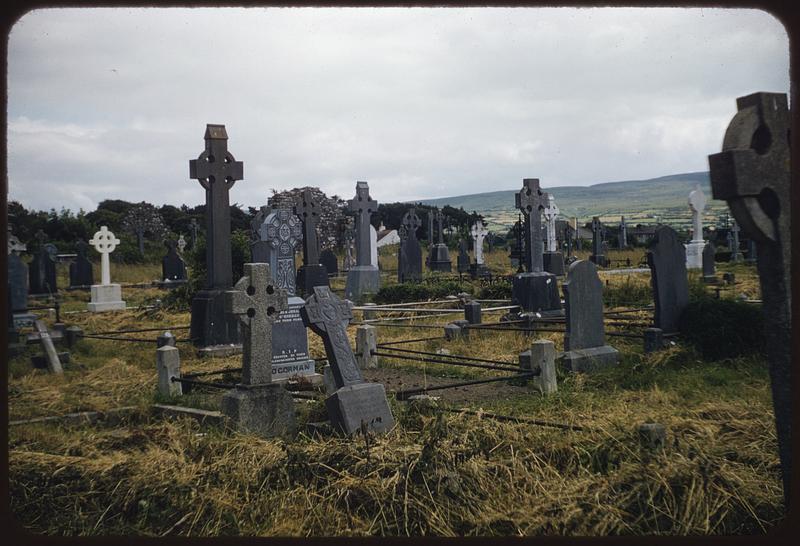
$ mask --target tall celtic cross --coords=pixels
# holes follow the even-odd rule
[[[307,188],[302,191],[294,205],[294,213],[301,219],[303,227],[303,261],[304,265],[315,265],[319,263],[319,249],[316,228],[320,218],[320,210],[319,203],[310,190]]]
[[[245,263],[244,268],[244,275],[233,288],[225,293],[226,312],[237,316],[243,326],[243,365],[242,384],[249,386],[261,385],[270,383],[272,378],[272,326],[280,312],[288,308],[287,292],[275,284],[271,278],[269,263]]]
[[[738,111],[729,125],[723,141],[722,152],[709,156],[710,176],[713,198],[726,200],[735,218],[749,237],[757,242],[759,254],[757,264],[762,294],[767,358],[769,362],[773,402],[786,503],[788,507],[792,468],[791,433],[792,404],[791,311],[791,221],[790,114],[786,94],[756,93],[736,99]],[[733,228],[738,252],[738,232]]]
[[[441,210],[437,208],[435,217],[438,228],[438,243],[443,245],[443,236],[444,230],[443,226],[444,222],[444,216]]]
[[[484,238],[488,235],[488,231],[480,218],[471,228],[470,233],[474,241],[475,257],[475,264],[484,264],[483,245]]]
[[[543,211],[546,223],[547,243],[547,252],[557,252],[556,221],[557,217],[560,211],[552,194],[547,193],[547,204]]]
[[[269,214],[259,230],[262,240],[269,242],[273,253],[270,262],[274,268],[273,277],[277,286],[287,291],[290,296],[295,296],[296,290],[295,251],[301,243],[303,234],[300,219],[287,208],[280,208]]]
[[[206,192],[206,254],[207,276],[206,283],[208,288],[226,288],[232,285],[232,261],[230,231],[230,214],[229,191],[236,181],[243,179],[243,162],[235,160],[233,155],[227,149],[228,136],[224,125],[208,124],[205,135],[205,149],[198,158],[190,161],[190,178],[198,180]]]
[[[415,241],[417,238],[416,234],[418,229],[422,223],[419,217],[416,213],[414,208],[410,208],[403,217],[401,222],[402,226],[406,231],[406,236],[414,239]]]
[[[547,202],[547,194],[541,191],[539,179],[535,178],[525,178],[523,182],[523,188],[515,194],[515,202],[516,208],[520,209],[525,217],[527,227],[525,237],[526,249],[524,263],[528,272],[541,272],[543,268],[543,249],[541,233],[541,217],[542,211]]]
[[[693,241],[703,241],[702,220],[702,215],[707,203],[706,196],[698,184],[695,190],[691,191],[689,195],[688,202],[690,208],[692,212],[693,234]]]
[[[602,242],[603,236],[603,225],[599,218],[595,216],[592,220],[592,229],[593,237],[592,241],[593,255],[598,256],[603,254]]]
[[[373,213],[377,212],[378,202],[370,198],[368,184],[364,181],[357,181],[356,194],[354,198],[348,201],[348,210],[355,216],[356,262],[356,266],[369,266],[371,262],[370,233],[370,218]]]
[[[300,310],[303,323],[322,338],[334,378],[337,389],[345,386],[364,382],[363,378],[357,365],[356,359],[347,335],[346,326],[348,322],[352,317],[352,311],[348,302],[340,299],[325,286],[314,286],[312,295],[306,300],[306,304]]]
[[[120,240],[116,238],[114,234],[108,230],[107,226],[101,226],[101,229],[95,233],[93,237],[89,242],[101,256],[101,285],[107,285],[111,284],[110,277],[110,269],[109,254],[114,251],[117,245],[120,244]]]

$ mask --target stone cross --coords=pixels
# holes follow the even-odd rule
[[[603,225],[598,217],[594,216],[592,220],[592,226],[593,238],[592,242],[593,250],[593,255],[599,256],[603,255],[602,242],[602,235]]]
[[[488,231],[485,226],[482,220],[478,219],[471,229],[470,233],[473,238],[475,253],[475,264],[484,264],[483,244],[484,238],[488,235]]]
[[[206,191],[206,261],[207,269],[206,282],[207,288],[229,288],[232,283],[232,259],[230,233],[230,212],[229,191],[236,181],[243,179],[243,162],[235,160],[233,155],[227,149],[227,133],[224,125],[208,124],[205,135],[205,149],[196,160],[190,160],[190,178],[197,179]]]
[[[543,254],[541,232],[541,212],[547,202],[547,194],[541,191],[538,178],[528,178],[523,180],[523,188],[515,194],[515,202],[516,208],[520,209],[525,217],[528,228],[526,232],[526,240],[525,265],[528,272],[539,272],[543,270]]]
[[[363,379],[347,335],[346,324],[352,317],[352,311],[349,304],[346,300],[341,300],[332,293],[329,287],[314,286],[312,295],[306,300],[306,304],[300,311],[305,324],[322,338],[333,374],[335,384],[337,389],[353,384],[362,383]]]
[[[259,232],[261,238],[269,243],[272,250],[270,262],[274,269],[273,273],[275,284],[279,287],[287,291],[290,296],[294,296],[296,292],[295,259],[295,251],[302,241],[302,229],[300,220],[288,209],[276,209],[269,215],[261,226]]]
[[[373,213],[377,212],[378,202],[370,198],[368,184],[364,181],[357,181],[356,194],[354,198],[348,201],[348,210],[355,215],[356,243],[356,266],[369,266],[371,262],[370,233],[369,231],[370,223],[370,218]]]
[[[621,216],[621,220],[619,226],[619,248],[623,249],[627,247],[627,225],[624,216]]]
[[[181,234],[177,242],[177,247],[181,254],[182,254],[187,244],[187,241],[185,240],[183,235]]]
[[[730,231],[731,235],[731,241],[730,245],[731,253],[731,257],[732,261],[737,262],[741,260],[740,243],[739,237],[740,227],[735,218],[731,223]]]
[[[416,234],[418,229],[421,225],[421,221],[419,217],[416,213],[414,208],[412,208],[402,217],[402,227],[404,227],[408,236],[412,237],[415,239],[417,238]]]
[[[199,224],[197,223],[196,218],[192,218],[189,225],[191,233],[192,249],[196,248],[197,241],[198,237]]]
[[[303,225],[303,261],[304,265],[313,265],[319,263],[319,251],[316,228],[320,218],[320,208],[316,199],[307,187],[301,193],[294,206],[294,214],[298,216],[301,220]]]
[[[35,235],[40,247],[44,246],[44,245],[47,241],[47,235],[42,231],[44,230],[39,229]]]
[[[444,216],[440,209],[436,209],[435,219],[438,226],[438,234],[437,236],[438,240],[438,244],[444,244],[443,234],[444,236],[444,230],[443,226],[444,222]]]
[[[114,234],[108,230],[107,226],[101,226],[101,229],[95,233],[93,237],[89,242],[101,255],[101,285],[107,285],[111,284],[110,277],[110,269],[109,254],[115,250],[116,245],[120,244],[120,240],[116,238]]]
[[[702,219],[702,215],[707,203],[706,197],[699,185],[697,185],[696,189],[689,193],[688,203],[692,213],[693,236],[692,241],[703,242]]]
[[[287,292],[279,287],[272,281],[269,264],[263,263],[246,263],[244,267],[244,276],[234,285],[234,290],[226,291],[226,312],[238,316],[244,328],[243,337],[243,365],[242,384],[250,386],[268,384],[272,378],[272,326],[280,312],[288,308]]]
[[[791,433],[792,404],[791,311],[791,184],[789,128],[791,121],[786,94],[756,93],[737,99],[738,111],[726,131],[721,153],[709,155],[710,175],[713,198],[726,200],[735,218],[748,236],[757,242],[759,254],[757,265],[760,281],[765,321],[766,352],[770,368],[771,383],[786,507],[790,504],[789,494],[792,468]],[[736,238],[738,254],[738,233],[734,231]]]
[[[555,202],[554,198],[551,194],[547,193],[547,204],[543,211],[546,223],[547,245],[547,252],[557,252],[558,250],[556,239],[556,220],[560,211]]]

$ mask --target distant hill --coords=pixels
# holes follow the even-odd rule
[[[649,179],[600,183],[588,186],[562,186],[542,189],[553,195],[563,217],[578,217],[579,222],[590,221],[592,216],[599,216],[607,221],[618,221],[620,215],[624,215],[629,223],[654,223],[657,217],[660,222],[682,226],[692,218],[687,203],[689,193],[699,184],[708,198],[708,206],[706,210],[706,222],[716,220],[717,216],[728,208],[725,202],[711,199],[709,172],[694,172]],[[490,225],[509,226],[517,219],[517,212],[514,208],[514,194],[519,190],[505,190],[484,193],[416,201],[427,205],[440,206],[448,205],[484,215]]]

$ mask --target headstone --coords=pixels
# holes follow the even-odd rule
[[[434,243],[434,216],[433,209],[428,209],[427,214],[427,218],[428,236],[427,238],[429,247],[432,247]]]
[[[370,216],[377,211],[378,203],[370,197],[368,184],[364,181],[357,181],[355,197],[348,202],[348,211],[354,215],[356,250],[356,266],[349,269],[345,289],[346,298],[355,301],[361,300],[368,294],[376,294],[380,287],[380,274],[378,268],[371,263],[372,258],[371,231]]]
[[[379,267],[378,253],[377,240],[377,232],[374,226],[370,225],[369,227],[370,231],[369,233],[370,237],[370,265],[371,265],[377,268]]]
[[[181,378],[179,349],[171,345],[166,345],[156,349],[157,359],[158,387],[158,392],[163,396],[179,396],[183,394],[181,382],[171,380],[174,378]]]
[[[206,285],[204,289],[196,292],[192,301],[190,335],[196,346],[207,348],[223,345],[229,346],[239,342],[239,321],[225,313],[225,292],[232,287],[232,266],[229,192],[236,181],[243,179],[243,163],[236,160],[227,148],[228,136],[224,125],[207,124],[205,136],[205,149],[197,158],[189,162],[190,178],[198,180],[205,191],[206,217]]]
[[[260,239],[268,244],[267,262],[273,275],[275,285],[286,292],[288,296],[288,308],[279,313],[272,326],[272,381],[280,381],[300,377],[317,384],[323,379],[315,371],[315,362],[309,357],[307,332],[300,315],[300,310],[304,304],[304,300],[296,295],[295,253],[302,243],[303,233],[301,220],[288,208],[273,208],[260,227]]]
[[[651,272],[651,283],[655,308],[654,315],[654,322],[655,326],[662,329],[664,333],[672,333],[678,331],[678,318],[688,303],[688,284],[686,267],[685,250],[676,233],[671,227],[663,225],[656,228],[655,234],[647,251],[647,259]]]
[[[323,249],[320,254],[320,263],[324,266],[329,277],[334,276],[338,276],[339,270],[338,263],[338,259],[336,255],[332,249]]]
[[[757,261],[763,304],[767,359],[769,363],[773,402],[783,479],[785,503],[788,510],[792,468],[791,432],[792,408],[791,266],[792,258],[791,223],[791,180],[789,130],[791,121],[786,94],[758,93],[737,99],[738,111],[726,131],[722,152],[708,157],[713,198],[726,200],[738,223],[742,225],[747,235],[757,242],[759,255]]]
[[[106,226],[101,226],[100,230],[96,232],[89,242],[101,256],[101,284],[91,286],[91,301],[87,305],[90,312],[126,309],[126,303],[122,299],[121,288],[120,284],[112,284],[110,277],[110,263],[109,256],[120,242],[113,233],[108,230]]]
[[[162,259],[162,279],[165,281],[183,281],[187,279],[186,267],[184,261],[179,255],[177,249],[177,240],[169,239],[163,242],[167,249],[167,254]]]
[[[457,257],[457,269],[458,273],[465,273],[469,271],[470,267],[470,257],[468,252],[467,243],[465,240],[461,239],[459,241],[459,253]]]
[[[546,250],[543,255],[543,270],[559,276],[564,275],[564,258],[562,253],[558,251],[556,228],[556,223],[557,217],[560,211],[552,194],[547,194],[547,203],[543,211],[546,229]]]
[[[174,335],[170,331],[166,331],[157,337],[157,349],[167,345],[175,347],[176,345],[176,340]]]
[[[250,246],[252,263],[269,263],[270,247],[270,243],[262,238],[262,226],[267,217],[272,211],[272,207],[264,204],[254,216],[250,223],[251,229],[250,233],[251,237]]]
[[[357,361],[360,369],[378,368],[378,356],[372,353],[377,350],[377,332],[375,327],[370,325],[359,325],[356,329],[356,351]]]
[[[89,245],[84,241],[79,239],[76,244],[76,257],[74,262],[70,264],[69,270],[70,276],[70,287],[83,286],[91,286],[94,282],[92,264],[87,257],[87,250]]]
[[[619,249],[623,249],[627,248],[627,225],[625,221],[625,217],[621,216],[619,227],[619,235],[618,239]]]
[[[36,316],[28,312],[27,300],[29,276],[28,267],[19,255],[26,246],[22,244],[9,245],[9,250],[7,267],[8,279],[10,309],[13,314],[13,323],[15,327],[32,325]]]
[[[731,224],[730,231],[731,237],[729,246],[731,251],[731,261],[736,262],[742,261],[742,254],[740,250],[740,244],[739,233],[741,228],[736,220],[734,219]]]
[[[191,239],[192,249],[195,249],[198,241],[198,232],[200,227],[196,219],[197,218],[192,218],[189,225],[191,234]]]
[[[63,370],[61,362],[57,353],[51,337],[45,324],[42,320],[37,319],[35,322],[35,326],[46,357],[46,364],[49,372],[58,375],[63,375]]]
[[[511,229],[512,241],[510,248],[509,256],[512,268],[518,273],[524,272],[523,261],[523,256],[524,254],[522,242],[523,236],[523,224],[520,213],[518,216],[518,220]]]
[[[524,262],[526,272],[515,275],[512,281],[512,303],[520,306],[524,312],[532,312],[546,315],[561,314],[562,310],[556,276],[543,270],[541,227],[541,213],[547,201],[547,195],[540,190],[539,179],[529,178],[523,180],[523,188],[515,194],[515,203],[517,208],[521,210],[525,218],[526,231],[525,236],[526,243],[525,247]]]
[[[473,245],[475,253],[475,261],[470,266],[470,273],[473,279],[482,277],[486,277],[491,275],[489,268],[485,265],[483,247],[484,239],[488,237],[489,233],[481,219],[478,219],[475,224],[471,227],[470,234],[473,240]]]
[[[352,434],[364,428],[376,432],[388,431],[394,423],[383,384],[364,382],[348,339],[344,322],[353,316],[349,305],[331,293],[329,287],[314,287],[314,294],[310,296],[301,312],[304,323],[322,338],[334,378],[336,391],[326,399],[326,406],[332,425],[347,434]]]
[[[225,311],[242,323],[243,352],[242,359],[243,370],[241,383],[223,395],[222,412],[230,418],[239,429],[269,437],[290,434],[295,431],[296,425],[294,405],[291,395],[278,383],[274,382],[272,376],[275,333],[273,327],[281,312],[289,309],[287,292],[275,284],[271,278],[269,263],[246,263],[244,267],[244,275],[232,289],[225,292]]]
[[[588,259],[600,267],[607,267],[606,257],[603,250],[603,225],[599,218],[595,216],[592,220],[592,253]]]
[[[703,238],[702,215],[707,203],[706,197],[699,185],[690,193],[688,201],[692,214],[693,236],[691,241],[686,246],[686,265],[687,269],[699,269],[703,267],[703,250],[705,243]]]
[[[465,320],[470,324],[480,324],[482,321],[482,308],[480,303],[476,301],[469,301],[464,304]]]
[[[644,353],[651,353],[661,350],[664,346],[663,335],[663,330],[660,328],[646,328],[644,331]]]
[[[178,252],[182,255],[187,245],[187,241],[185,240],[183,235],[181,234],[178,239],[177,244]]]
[[[297,286],[300,294],[310,293],[312,286],[329,286],[328,273],[324,265],[320,264],[319,247],[316,228],[320,218],[320,207],[318,201],[307,187],[300,194],[294,205],[294,213],[302,220],[303,232],[303,264],[297,272]]]
[[[718,281],[715,271],[715,259],[716,249],[713,243],[709,241],[705,245],[702,255],[703,280],[705,283],[714,284],[718,282]]]
[[[39,242],[39,249],[34,256],[29,267],[29,288],[30,294],[57,294],[56,271],[56,267],[58,251],[54,244],[46,243],[46,236],[40,229],[36,236]]]
[[[428,259],[428,268],[432,271],[452,272],[452,264],[449,255],[449,251],[447,246],[444,242],[444,217],[441,210],[437,209],[433,217],[438,227],[436,244],[431,243]]]
[[[401,241],[398,253],[398,282],[418,282],[422,280],[422,252],[421,247],[417,238],[417,230],[421,224],[420,218],[416,213],[413,207],[402,217],[401,230]]]
[[[598,275],[596,264],[587,260],[577,260],[570,265],[567,275],[567,279],[563,284],[565,304],[566,330],[564,340],[565,353],[562,360],[568,370],[576,372],[591,371],[616,365],[619,359],[619,352],[605,343],[602,291],[603,284]]]

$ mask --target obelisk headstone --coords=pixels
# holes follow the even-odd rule
[[[786,94],[757,93],[737,99],[738,111],[726,131],[721,153],[709,156],[711,186],[713,198],[726,200],[734,216],[749,237],[757,241],[759,254],[757,261],[763,304],[767,359],[769,363],[774,410],[787,513],[790,505],[790,490],[792,467],[791,431],[792,409],[791,267],[792,257],[791,224],[791,181],[789,132],[791,119]]]
[[[368,184],[364,181],[357,181],[355,197],[348,202],[348,210],[354,216],[355,228],[356,256],[356,266],[349,269],[345,289],[345,297],[354,301],[362,300],[367,294],[376,294],[380,287],[380,274],[377,266],[371,264],[371,251],[370,218],[372,214],[377,212],[378,203],[370,197]]]
[[[619,249],[623,249],[627,248],[627,225],[624,216],[621,216],[619,227],[618,245]]]

